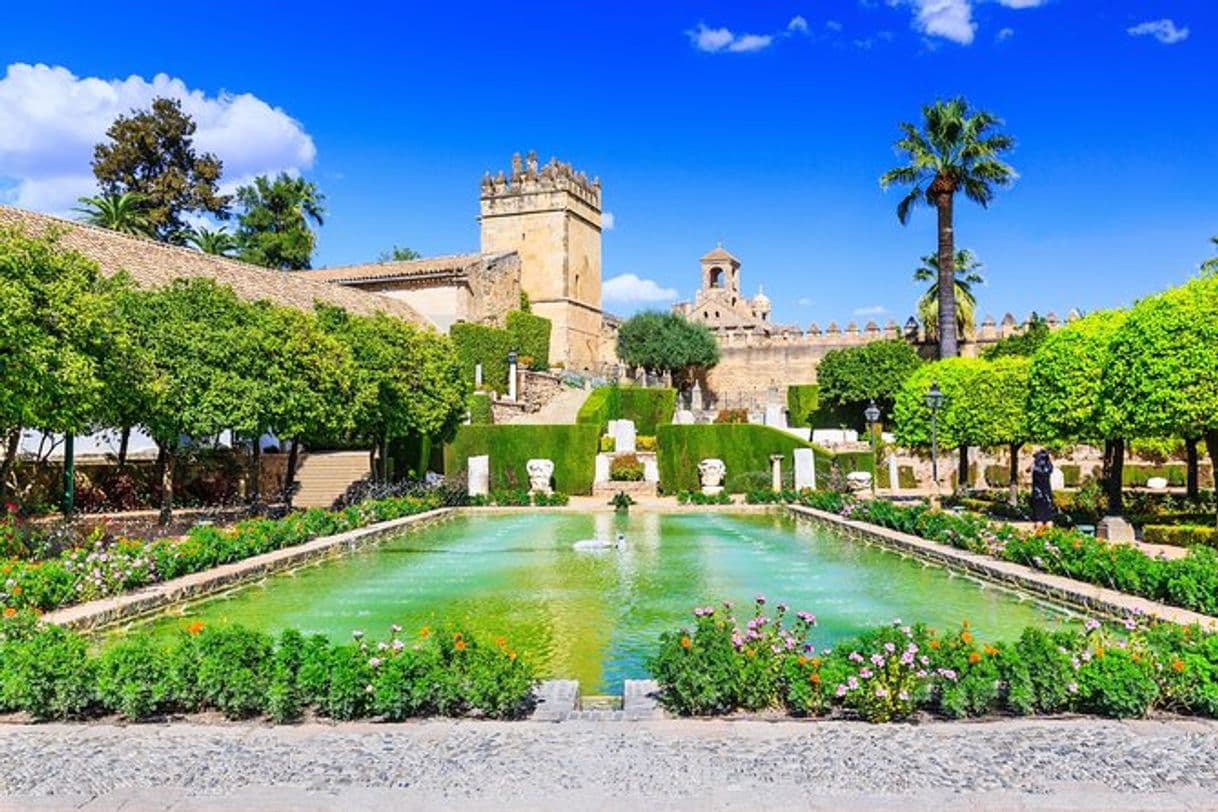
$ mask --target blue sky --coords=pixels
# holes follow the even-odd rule
[[[478,181],[485,170],[506,169],[512,152],[536,149],[601,177],[615,226],[604,234],[605,277],[633,274],[654,284],[616,285],[634,297],[605,304],[626,313],[670,289],[687,298],[698,283],[698,257],[720,241],[742,260],[746,293],[764,283],[779,322],[905,319],[919,291],[909,277],[918,257],[934,247],[934,215],[925,209],[905,228],[894,217],[898,192],[881,193],[876,178],[893,164],[898,121],[915,118],[922,102],[958,94],[1001,116],[1020,144],[1010,158],[1021,178],[986,211],[964,202],[957,207],[958,242],[981,256],[989,283],[979,291],[981,314],[1116,306],[1185,279],[1210,252],[1218,224],[1218,6],[1206,0],[767,0],[751,4],[696,2],[592,4],[352,4],[338,17],[329,3],[172,5],[131,3],[120,14],[51,2],[7,8],[0,53],[0,200],[61,212],[88,181],[88,148],[114,112],[165,90],[185,96],[201,118],[200,138],[225,159],[231,179],[280,168],[303,172],[327,194],[328,218],[320,234],[319,265],[367,261],[395,242],[435,255],[476,249]]]

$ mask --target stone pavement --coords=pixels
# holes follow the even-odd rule
[[[735,720],[618,722],[506,723],[441,720],[398,725],[356,724],[274,727],[256,724],[0,725],[0,810],[309,810],[491,809],[564,810],[937,810],[1218,810],[1218,722],[1194,720],[1120,722],[1089,719],[1054,719],[869,726],[863,723]]]

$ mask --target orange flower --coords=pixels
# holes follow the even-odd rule
[[[9,619],[15,617],[17,613],[16,609],[12,607],[8,607],[4,609],[3,614],[4,618]]]
[[[505,649],[507,645],[507,641],[506,638],[501,636],[497,638],[496,642],[497,646],[501,649]]]
[[[466,649],[466,645],[465,641],[461,639],[456,639],[454,646],[457,651],[463,651]]]
[[[514,651],[509,651],[508,654],[509,659],[514,661],[517,657],[517,652],[513,650]]]
[[[818,657],[813,657],[810,661],[812,666],[815,668],[819,668],[822,664],[822,660]]]
[[[929,644],[931,649],[936,650],[940,649],[940,641],[936,639],[932,639]]]
[[[756,652],[752,648],[748,648],[746,651],[746,656],[750,658],[754,658],[756,656]]]
[[[1185,663],[1181,660],[1177,658],[1172,662],[1171,666],[1173,670],[1177,673],[1182,673],[1185,669]]]
[[[974,651],[969,653],[968,660],[970,664],[975,664],[981,660],[981,656],[978,652]]]
[[[1095,651],[1095,656],[1098,658],[1103,658],[1105,652],[1104,651],[1103,647],[1097,647]]]
[[[961,633],[960,638],[963,643],[967,644],[971,644],[973,641],[973,635],[968,631],[966,630]]]
[[[817,673],[812,673],[809,677],[810,683],[814,685],[819,685],[821,682],[821,676]]]
[[[983,647],[985,654],[992,657],[998,655],[998,649],[988,644]]]
[[[454,641],[458,641],[462,640],[462,634],[459,632],[453,634],[453,639]]]
[[[429,627],[425,626],[419,631],[419,636],[424,639],[427,639],[430,635],[430,631]]]
[[[22,594],[23,588],[19,585],[15,585],[12,590],[12,595],[15,596]]]
[[[192,635],[198,635],[204,628],[203,622],[196,620],[187,627],[187,632]]]
[[[680,644],[682,648],[688,650],[691,648],[692,644],[691,638],[687,636],[683,636],[680,640]]]
[[[799,666],[804,666],[809,661],[806,657],[801,655],[798,658],[797,662]]]

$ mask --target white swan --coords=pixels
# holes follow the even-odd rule
[[[626,540],[624,533],[619,532],[616,537],[615,541],[601,538],[596,538],[577,541],[572,545],[573,549],[577,551],[587,551],[613,548],[618,549],[624,549]]]

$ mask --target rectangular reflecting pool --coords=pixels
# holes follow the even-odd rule
[[[745,614],[756,594],[818,615],[813,641],[820,647],[896,618],[950,629],[966,618],[982,639],[1011,638],[1028,625],[1054,626],[1070,618],[1065,610],[889,551],[843,538],[783,514],[672,513],[595,514],[523,512],[499,514],[466,514],[390,539],[351,555],[275,576],[147,622],[167,634],[196,619],[208,624],[237,623],[274,633],[289,626],[342,641],[359,629],[374,638],[383,637],[395,622],[410,631],[451,620],[490,638],[506,636],[511,645],[537,662],[546,676],[578,679],[585,693],[620,691],[623,679],[645,677],[644,663],[661,632],[691,622],[691,608],[730,599]],[[626,536],[625,549],[574,550],[573,543],[590,538],[613,538],[619,531]]]

